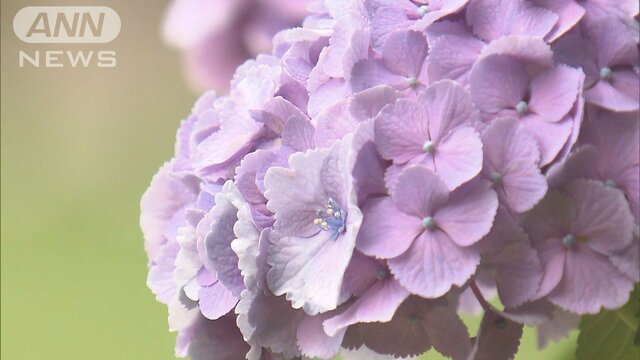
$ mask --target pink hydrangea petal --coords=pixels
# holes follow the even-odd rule
[[[422,166],[412,166],[403,171],[398,178],[395,189],[392,194],[392,198],[399,210],[405,213],[421,219],[426,216],[433,216],[435,211],[446,203],[448,199],[448,191],[445,185],[438,176],[428,169]]]
[[[455,14],[461,10],[470,0],[442,0],[425,5],[432,8],[424,15],[414,24],[413,28],[417,30],[423,31],[435,22],[449,15]]]
[[[516,105],[524,98],[529,81],[527,73],[523,65],[519,62],[508,57],[500,55],[491,55],[482,59],[475,64],[470,75],[470,93],[477,107],[483,112],[491,114],[495,114],[506,108],[510,108],[515,109]]]
[[[483,180],[478,180],[467,184],[459,188],[450,194],[448,203],[443,207],[437,210],[434,216],[435,222],[439,229],[443,230],[458,246],[468,246],[477,242],[490,231],[498,208],[498,199],[496,193],[490,188],[490,184]]]
[[[247,292],[243,292],[243,302],[246,295],[250,305],[246,311],[246,320],[248,326],[253,327],[251,335],[252,339],[262,346],[268,348],[277,353],[282,353],[285,357],[292,358],[300,355],[296,339],[298,325],[305,313],[291,308],[291,304],[286,300],[284,296],[276,297],[269,293],[260,291],[256,293]]]
[[[578,178],[595,179],[600,178],[593,160],[599,158],[599,150],[593,145],[588,144],[579,147],[568,155],[564,161],[553,164],[547,172],[547,179],[551,188],[559,188],[571,181]]]
[[[377,9],[372,19],[371,28],[372,47],[377,50],[381,50],[385,42],[392,32],[397,29],[408,28],[412,25],[413,21],[409,20],[404,10],[395,6],[384,6]]]
[[[378,353],[404,357],[419,355],[431,348],[431,343],[423,323],[424,313],[431,308],[431,304],[427,300],[416,297],[410,297],[399,307],[391,321],[382,323],[378,322],[357,325],[362,339],[366,346]]]
[[[471,124],[476,120],[473,103],[467,91],[461,86],[455,82],[450,80],[443,80],[433,84],[424,92],[419,95],[419,102],[424,105],[428,114],[430,139],[436,143],[443,139],[448,133],[457,127],[466,124]]]
[[[508,308],[514,308],[534,298],[538,291],[543,275],[541,263],[537,253],[530,245],[526,234],[511,218],[504,210],[499,210],[492,230],[481,242],[483,256],[486,256],[487,260],[496,270],[496,283],[501,302]]]
[[[297,107],[287,100],[279,96],[267,101],[262,108],[260,116],[262,122],[273,131],[278,134],[281,134],[283,128],[285,123],[291,116],[304,117],[304,114]]]
[[[325,321],[324,326],[325,331],[329,334],[333,334],[349,326],[357,323],[380,322],[387,322],[391,320],[398,307],[410,294],[394,279],[390,279],[386,281],[378,281],[342,313]]]
[[[552,319],[537,326],[537,344],[539,349],[543,349],[552,341],[558,341],[569,336],[569,332],[577,328],[580,324],[581,316],[575,314],[556,307],[553,313]]]
[[[585,97],[588,102],[605,108],[613,111],[624,112],[638,110],[638,100],[620,91],[610,83],[601,81],[592,88],[585,92]],[[623,85],[627,83],[628,79],[633,81],[635,76],[636,83],[638,79],[636,75],[630,72],[625,74],[620,75],[617,79],[622,80]],[[633,84],[630,81],[629,84]]]
[[[545,9],[536,7],[525,1],[519,0],[479,0],[481,1],[471,1],[467,8],[467,21],[473,28],[475,34],[479,37],[486,41],[494,40],[506,35],[521,34],[542,37],[551,31],[558,19],[557,15]]]
[[[347,100],[342,100],[331,105],[322,110],[314,119],[316,127],[314,138],[315,143],[320,147],[327,147],[332,145],[337,140],[342,138],[348,134],[354,132],[358,125],[358,122],[354,118],[350,116]]]
[[[297,329],[297,342],[302,354],[310,357],[331,358],[335,356],[339,351],[346,329],[341,330],[333,336],[328,336],[323,329],[323,323],[331,314],[328,313],[315,316],[304,316]]]
[[[613,263],[622,273],[626,275],[635,282],[640,281],[640,234],[635,234],[634,241],[626,248],[610,256]]]
[[[171,163],[165,163],[153,178],[150,186],[143,196],[140,204],[141,210],[140,224],[145,238],[145,249],[151,262],[158,257],[164,245],[168,240],[165,234],[167,228],[171,227],[171,223],[176,213],[189,203],[196,200],[197,194],[197,188],[189,183],[181,181],[171,174]]]
[[[314,137],[315,129],[307,117],[293,116],[288,119],[283,128],[282,133],[282,145],[290,148],[296,151],[305,151],[315,147]]]
[[[637,63],[638,59],[637,43],[638,39],[637,30],[630,31],[622,21],[614,21],[610,18],[605,17],[592,22],[585,29],[588,40],[592,42],[597,48],[598,65],[601,67],[613,67],[617,65],[633,65]]]
[[[576,208],[576,217],[571,229],[573,236],[584,237],[589,247],[598,252],[605,254],[627,247],[633,239],[632,232],[634,224],[634,219],[628,208],[626,199],[620,191],[606,187],[602,182],[578,179],[572,182],[566,186],[567,191],[574,200]]]
[[[476,176],[482,168],[482,143],[478,134],[475,130],[469,127],[462,127],[452,131],[446,136],[445,136],[437,147],[434,159],[435,167],[437,175],[442,179],[451,191]]]
[[[423,321],[423,325],[433,346],[440,354],[453,359],[466,359],[471,351],[471,343],[469,340],[469,334],[466,326],[458,316],[452,307],[444,304],[438,304],[437,306],[433,306],[431,310],[426,314]]]
[[[408,88],[409,84],[407,81],[407,77],[397,74],[388,69],[382,62],[372,59],[366,59],[356,63],[353,67],[350,78],[350,84],[351,88],[354,92],[358,92],[380,85],[387,85],[397,90],[402,90]]]
[[[537,117],[526,116],[521,119],[520,123],[528,129],[529,131],[537,140],[540,152],[540,166],[546,165],[553,161],[570,137],[573,127],[573,120],[568,118],[556,123],[551,123],[543,120]]]
[[[553,122],[561,120],[572,108],[578,94],[578,89],[580,85],[580,70],[571,68],[567,66],[560,65],[541,73],[531,82],[531,98],[528,104],[530,112],[541,117],[547,121]]]
[[[357,195],[358,204],[362,204],[368,198],[375,196],[380,196],[388,193],[384,181],[384,175],[386,164],[378,152],[374,142],[374,120],[368,120],[359,125],[354,136],[353,143],[353,149],[358,153],[354,161],[352,173],[353,173],[354,185]]]
[[[428,115],[425,108],[417,102],[407,99],[400,99],[394,103],[386,106],[380,113],[376,119],[374,127],[375,138],[375,142],[383,158],[388,159],[392,159],[397,163],[404,163],[419,155],[424,154],[423,147],[425,141],[429,140],[428,119]]]
[[[232,294],[221,282],[217,282],[211,285],[201,288],[199,292],[199,298],[198,305],[203,315],[208,319],[215,320],[227,314],[234,308],[240,298]]]
[[[342,287],[343,293],[347,293],[350,296],[360,297],[366,291],[378,280],[377,271],[385,266],[383,262],[377,259],[365,255],[359,251],[354,251],[344,275]]]
[[[351,87],[344,79],[332,78],[314,90],[310,92],[308,106],[308,115],[313,118],[319,114],[322,110],[343,99],[351,95]]]
[[[566,310],[580,314],[600,312],[601,308],[612,309],[620,307],[628,301],[633,285],[633,281],[622,274],[611,262],[607,257],[597,253],[584,244],[576,243],[567,253],[566,263],[562,279],[556,288],[548,295],[548,299],[555,304]]]
[[[204,240],[206,257],[210,264],[209,268],[214,270],[220,282],[226,286],[236,297],[239,297],[241,292],[244,288],[242,277],[238,265],[238,257],[231,247],[231,243],[236,237],[234,230],[234,226],[237,221],[238,208],[231,202],[235,202],[234,197],[240,198],[240,194],[231,182],[227,182],[223,188],[224,190],[216,195],[216,204],[211,211],[211,215],[213,220],[210,226],[210,231],[206,236]]]
[[[179,248],[179,244],[172,242],[170,242],[165,244],[160,250],[157,260],[150,266],[147,278],[147,285],[156,297],[157,301],[168,305],[169,303],[176,293],[176,285],[173,277],[173,273],[175,269],[175,261]]]
[[[517,352],[523,331],[523,325],[516,323],[493,311],[487,311],[483,316],[475,343],[471,353],[470,358],[480,360],[505,359],[513,358]]]
[[[513,321],[530,326],[533,325],[539,325],[551,321],[554,311],[559,310],[558,308],[545,299],[537,300],[525,303],[515,308],[505,308],[503,315]]]
[[[401,30],[397,30],[390,34],[384,44],[382,51],[383,61],[386,67],[394,73],[407,77],[418,77],[420,73],[423,63],[427,55],[428,47],[425,35],[417,31]]]
[[[636,219],[636,221],[640,221],[640,165],[636,166],[632,166],[628,168],[620,174],[614,180],[619,188],[623,190],[628,199],[632,212]]]
[[[431,43],[431,50],[427,60],[427,72],[430,83],[446,79],[454,80],[464,86],[468,86],[470,72],[472,67],[480,56],[480,52],[484,46],[483,42],[471,36],[461,36],[445,35],[438,38]]]
[[[337,306],[342,280],[342,275],[346,269],[350,255],[353,250],[353,244],[340,237],[333,241],[328,233],[323,232],[311,237],[287,236],[272,238],[272,244],[269,249],[269,263],[272,267],[267,276],[270,289],[277,295],[288,293],[294,308],[304,307],[306,312],[312,314],[333,309]]]
[[[369,200],[362,209],[364,217],[362,225],[358,236],[356,245],[357,249],[367,255],[382,258],[392,258],[398,256],[407,250],[413,241],[423,230],[421,222],[421,218],[408,215],[402,212],[389,197]]]
[[[472,248],[458,246],[443,232],[437,230],[433,231],[426,231],[414,241],[409,249],[398,257],[388,260],[389,267],[394,275],[401,285],[413,293],[425,297],[433,298],[444,295],[453,285],[460,286],[464,284],[475,271],[480,259],[478,251]]]
[[[372,119],[374,119],[385,106],[394,102],[398,99],[399,95],[394,89],[386,85],[381,85],[360,92],[354,95],[349,102],[349,109],[352,116],[361,121]]]
[[[550,10],[559,16],[558,20],[552,29],[551,32],[546,35],[545,39],[550,42],[552,42],[574,27],[582,18],[586,10],[574,0],[534,0],[533,2],[537,7],[541,7]]]
[[[530,65],[538,65],[542,67],[547,67],[553,65],[553,58],[554,54],[549,45],[540,37],[524,35],[510,35],[492,41],[483,48],[481,52],[481,58],[496,54],[503,55],[507,55],[511,58]]]
[[[216,359],[227,360],[232,360],[242,358],[249,350],[249,346],[243,341],[242,336],[235,324],[235,316],[229,315],[214,321],[200,320],[193,331],[193,338],[188,348],[188,358],[195,360],[205,360],[210,358],[211,354],[216,354]]]

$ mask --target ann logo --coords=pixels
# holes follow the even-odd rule
[[[16,34],[21,40],[27,43],[107,43],[116,38],[120,31],[121,23],[118,14],[111,8],[100,6],[86,6],[82,7],[70,6],[36,6],[22,8],[14,18],[13,27]]]
[[[90,12],[76,13],[72,14],[71,21],[64,12],[55,13],[54,25],[52,27],[48,12],[39,12],[36,17],[33,23],[25,36],[31,38],[32,36],[41,34],[48,38],[64,36],[71,37],[85,37],[89,29],[93,37],[99,37],[102,33],[104,22],[105,12],[98,13],[99,18],[96,21]]]

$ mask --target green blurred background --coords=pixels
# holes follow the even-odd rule
[[[139,199],[156,170],[173,152],[174,135],[180,119],[186,115],[196,97],[184,84],[178,55],[163,44],[158,34],[166,2],[120,0],[35,2],[3,0],[1,4],[1,271],[1,357],[6,360],[57,359],[173,359],[173,335],[167,331],[166,310],[146,288],[146,258],[138,225]],[[117,11],[122,21],[121,33],[113,43],[101,45],[33,45],[21,43],[12,31],[13,17],[20,8],[31,5],[106,5]],[[117,68],[18,68],[18,50],[45,50],[117,50]],[[535,332],[527,330],[517,359],[572,359],[576,334],[541,353],[535,350]],[[477,326],[477,319],[469,319],[473,331]],[[439,358],[429,353],[426,358]]]

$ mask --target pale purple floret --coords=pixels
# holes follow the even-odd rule
[[[423,31],[430,25],[436,21],[449,15],[455,14],[465,6],[469,0],[439,0],[417,3],[406,0],[396,1],[375,0],[365,2],[368,11],[372,14],[371,19],[372,32],[371,30],[372,47],[377,50],[381,49],[391,34],[398,29],[407,29],[419,31]]]
[[[638,67],[638,35],[637,30],[630,30],[622,23],[611,17],[604,17],[590,23],[582,32],[574,31],[559,40],[554,44],[555,56],[558,60],[573,66],[582,68],[586,76],[585,98],[587,102],[613,111],[638,111],[640,98]]]
[[[531,246],[525,232],[520,228],[512,217],[505,210],[499,209],[493,227],[489,234],[479,242],[481,250],[481,262],[476,276],[491,278],[495,283],[502,304],[507,308],[515,308],[533,299],[538,292],[543,275],[542,268],[537,252]]]
[[[450,194],[444,183],[430,170],[421,166],[414,166],[403,171],[397,182],[395,191],[388,197],[369,200],[363,207],[364,218],[363,225],[358,238],[357,248],[367,255],[388,259],[388,265],[395,277],[402,285],[413,293],[426,297],[437,297],[445,294],[453,285],[462,286],[475,271],[480,261],[480,256],[477,248],[472,246],[491,230],[498,205],[497,196],[486,181],[478,180],[463,186]]]
[[[547,182],[545,177],[539,169],[539,163],[540,155],[535,138],[528,132],[526,128],[518,123],[518,119],[512,118],[494,120],[482,134],[484,148],[482,176],[493,183],[494,189],[498,194],[501,203],[509,209],[516,212],[523,212],[532,208],[536,203],[542,199],[547,191]]]
[[[514,357],[517,352],[523,331],[523,325],[512,321],[499,312],[494,310],[490,310],[485,312],[472,350],[470,354],[470,359],[481,360],[504,359],[510,359]]]
[[[541,155],[541,165],[548,164],[557,156],[571,135],[574,121],[571,111],[578,98],[583,75],[582,71],[563,65],[559,65],[542,71],[533,76],[527,71],[527,64],[508,56],[495,54],[481,59],[473,68],[470,79],[470,94],[487,122],[499,117],[515,117],[537,140]]]
[[[351,325],[359,323],[382,322],[389,322],[398,308],[411,293],[402,287],[392,275],[385,262],[354,253],[351,265],[345,275],[345,283],[349,277],[357,277],[357,286],[352,286],[356,300],[347,306],[337,315],[330,318],[324,322],[324,329],[329,335],[333,335]]]
[[[435,299],[424,299],[417,296],[411,296],[400,305],[389,322],[358,323],[353,329],[354,336],[358,342],[380,354],[389,354],[395,357],[402,357],[415,356],[423,353],[431,348],[435,348],[439,353],[456,360],[466,359],[469,354],[471,347],[467,329],[456,313],[454,308],[443,298]]]
[[[273,167],[267,173],[265,179],[267,206],[275,215],[276,222],[270,238],[272,244],[269,248],[268,262],[272,267],[267,276],[269,287],[276,295],[286,294],[296,309],[302,307],[311,315],[337,308],[339,301],[342,277],[351,257],[362,216],[356,205],[356,196],[353,186],[350,165],[352,161],[351,140],[347,138],[334,144],[331,148],[312,150],[302,153],[296,153],[289,157],[289,168]]]
[[[385,42],[381,52],[381,60],[371,59],[366,59],[358,62],[354,65],[350,75],[351,87],[355,93],[382,84],[388,85],[397,90],[410,89],[416,91],[427,83],[427,73],[424,68],[426,64],[425,60],[428,53],[428,44],[424,34],[416,31],[400,30],[392,33]]]
[[[401,99],[383,108],[375,121],[375,142],[382,157],[393,161],[392,171],[399,173],[399,169],[416,164],[425,166],[432,170],[442,179],[449,189],[454,189],[478,174],[482,167],[482,144],[479,136],[474,128],[477,117],[476,111],[469,96],[463,88],[454,82],[445,80],[432,85],[415,100]],[[390,188],[394,188],[392,180]]]
[[[633,281],[625,275],[614,265],[611,256],[631,244],[632,240],[633,217],[621,192],[608,188],[600,182],[589,180],[575,180],[565,186],[568,196],[556,191],[550,191],[545,198],[525,218],[524,227],[530,237],[532,246],[538,251],[544,270],[543,280],[537,297],[545,296],[554,304],[566,310],[581,314],[598,312],[602,308],[616,308],[626,303],[633,286]]]

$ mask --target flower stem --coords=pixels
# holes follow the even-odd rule
[[[494,311],[494,307],[485,299],[476,283],[474,279],[471,279],[469,283],[473,293],[480,304],[485,311],[489,311],[493,312]]]

